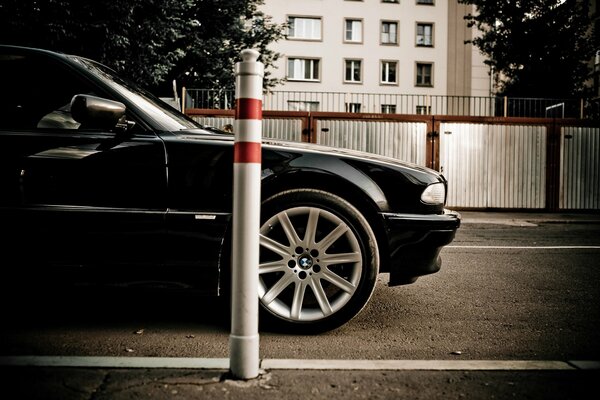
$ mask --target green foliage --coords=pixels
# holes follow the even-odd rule
[[[189,30],[181,42],[185,55],[184,60],[175,67],[169,76],[188,87],[233,89],[235,84],[233,69],[235,62],[239,61],[239,53],[246,48],[254,48],[261,53],[260,61],[271,67],[280,55],[267,48],[270,43],[283,38],[283,26],[272,23],[271,19],[258,10],[258,5],[262,4],[263,0],[195,0],[189,16],[194,23],[193,29]],[[268,88],[275,85],[279,82],[272,78],[267,69],[265,73],[264,86]]]
[[[242,49],[249,47],[258,49],[266,66],[272,65],[279,55],[267,49],[268,44],[283,37],[282,27],[271,23],[257,8],[262,0],[3,0],[0,4],[0,43],[37,47],[80,55],[97,60],[115,69],[143,86],[159,90],[164,87],[171,87],[170,81],[175,78],[182,84],[198,87],[234,87],[233,67]],[[267,76],[265,82],[266,86],[273,86],[276,82]]]
[[[585,95],[585,82],[592,75],[589,63],[598,47],[597,35],[592,28],[587,2],[576,0],[509,0],[499,1],[477,0],[458,0],[463,3],[476,5],[476,13],[466,16],[469,26],[476,26],[482,33],[471,41],[488,57],[486,62],[500,78],[500,95],[519,97],[538,97],[561,98]]]

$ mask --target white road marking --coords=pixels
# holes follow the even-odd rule
[[[448,245],[443,248],[468,249],[600,249],[600,246],[591,245],[589,246],[487,246],[465,245]]]
[[[265,359],[260,367],[267,369],[321,370],[436,370],[440,371],[453,370],[573,370],[577,368],[564,361],[511,360],[287,360]]]
[[[0,365],[11,366],[66,367],[125,368],[163,368],[167,369],[174,368],[207,369],[229,369],[229,358],[190,358],[138,357],[113,357],[97,356],[93,357],[77,356],[2,356],[0,359]]]
[[[530,222],[524,220],[520,220],[492,219],[478,219],[464,218],[461,222],[461,224],[486,224],[501,225],[521,227],[537,227],[538,224]]]
[[[332,360],[262,359],[261,368],[267,370],[417,370],[450,371],[454,370],[485,371],[557,370],[600,369],[600,361],[567,361],[545,360]],[[0,356],[0,366],[66,367],[103,368],[151,368],[174,369],[208,369],[229,370],[229,358],[182,358],[144,357],[106,357],[60,356]]]

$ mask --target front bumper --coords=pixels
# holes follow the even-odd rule
[[[461,218],[457,212],[445,210],[444,214],[425,215],[411,214],[381,213],[384,223],[388,239],[389,258],[388,271],[390,275],[389,285],[393,286],[414,283],[418,277],[439,271],[441,264],[440,252],[444,245],[451,243],[460,224]]]

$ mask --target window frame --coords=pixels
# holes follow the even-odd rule
[[[308,111],[310,112],[319,111],[320,106],[320,102],[318,101],[312,101],[292,100],[287,100],[288,110],[289,111],[301,111],[305,112]],[[296,105],[299,107],[290,107],[294,105]]]
[[[379,81],[380,85],[385,86],[397,86],[399,85],[399,81],[398,77],[399,73],[399,60],[385,59],[381,59],[379,65],[380,66],[379,71]],[[388,81],[384,81],[383,78],[384,73],[383,69],[385,64],[393,64],[391,63],[395,64],[395,80],[394,82]],[[385,74],[388,75],[389,78],[389,74]]]
[[[420,87],[433,88],[434,86],[434,63],[432,62],[420,61],[416,61],[415,64],[415,87]],[[430,67],[430,71],[429,76],[430,83],[423,83],[419,82],[419,68],[420,66],[424,66],[426,65]]]
[[[381,20],[380,23],[380,33],[379,37],[380,41],[380,45],[389,46],[399,46],[400,40],[399,36],[400,30],[400,22],[397,20]],[[383,40],[384,30],[384,25],[386,24],[395,24],[396,28],[395,35],[395,41],[393,42],[386,42]],[[389,33],[388,31],[388,35],[390,35]]]
[[[415,24],[415,47],[420,47],[431,48],[435,47],[435,24],[431,22],[423,22],[417,21]],[[419,28],[420,26],[424,26],[422,27],[429,26],[431,29],[431,44],[419,44],[418,40],[419,38]],[[424,34],[423,36],[424,40],[426,37]]]
[[[380,110],[381,114],[397,114],[397,105],[395,104],[381,104],[380,106]]]
[[[364,26],[364,20],[361,18],[346,17],[345,19],[344,17],[343,30],[343,43],[354,44],[363,44],[364,40],[365,27]],[[347,32],[348,34],[347,23],[349,22],[359,22],[360,24],[360,36],[359,40],[351,40],[347,39]],[[354,30],[351,31],[354,32]]]
[[[358,103],[346,102],[345,105],[345,112],[348,113],[361,113],[362,111],[362,103]]]
[[[346,84],[362,84],[363,82],[363,69],[364,61],[363,59],[355,58],[344,58],[343,69],[343,83]],[[347,80],[347,66],[349,62],[351,63],[358,62],[359,68],[359,79],[358,81],[352,80]],[[352,69],[351,74],[351,76],[354,76],[354,69]]]
[[[287,30],[286,39],[294,41],[305,41],[318,42],[323,41],[323,18],[320,16],[298,15],[294,14],[292,15],[287,15],[286,20],[288,25]],[[319,20],[319,38],[311,38],[295,36],[289,36],[290,29],[289,31],[290,18],[291,19]]]
[[[415,112],[415,114],[420,115],[431,115],[431,105],[416,105]]]
[[[287,56],[286,59],[286,81],[295,82],[321,82],[321,58],[317,57],[293,56]],[[316,70],[317,78],[304,78],[290,77],[290,60],[297,60],[310,61],[313,66],[312,70],[313,72],[312,76],[314,76],[314,71]],[[314,62],[317,62],[317,66],[315,70],[314,66]]]

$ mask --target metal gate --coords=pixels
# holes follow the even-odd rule
[[[559,208],[564,209],[600,209],[600,128],[586,127],[563,127],[561,132],[560,195]]]
[[[546,130],[544,126],[500,125],[460,123],[441,123],[440,128],[440,170],[449,180],[448,206],[453,207],[484,208],[517,208],[542,209],[546,207]]]

